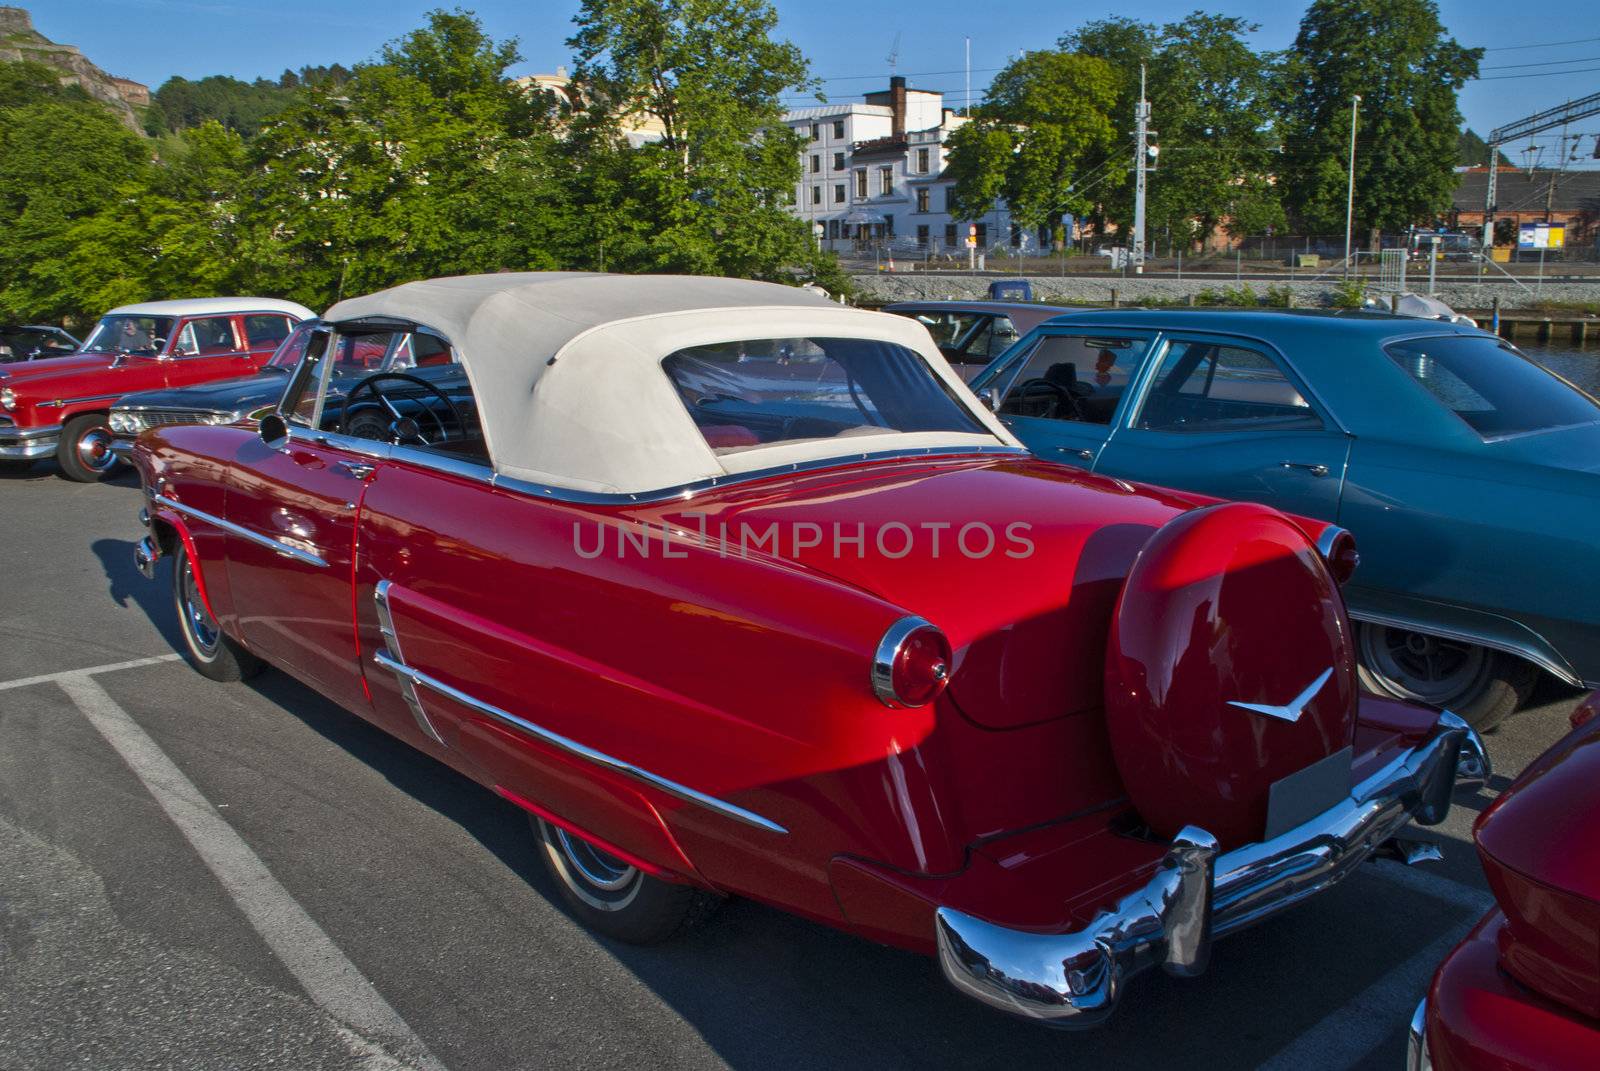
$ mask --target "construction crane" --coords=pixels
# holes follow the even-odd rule
[[[897,31],[894,37],[890,52],[886,58],[889,68],[890,75],[893,76],[896,72],[902,34],[902,31]]]
[[[1486,258],[1492,246],[1498,163],[1501,146],[1508,142],[1557,128],[1600,113],[1600,92],[1578,100],[1571,100],[1561,105],[1527,117],[1493,130],[1488,138],[1489,166],[1481,247]]]

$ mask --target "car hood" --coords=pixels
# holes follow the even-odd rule
[[[20,393],[25,385],[40,384],[42,388],[46,383],[59,379],[66,380],[86,374],[97,374],[109,368],[113,358],[109,355],[97,354],[77,354],[35,361],[9,363],[0,368],[0,378],[9,386]]]
[[[951,693],[986,724],[1022,724],[1094,707],[1101,701],[1109,621],[1124,580],[1141,549],[1163,524],[1197,504],[1191,498],[1013,454],[868,464],[737,487],[719,495],[653,508],[655,522],[706,534],[731,554],[754,548],[770,529],[778,532],[773,554],[871,593],[937,625],[977,671],[954,675]],[[1038,688],[1036,667],[1050,665],[1052,685]],[[983,681],[979,696],[970,681]]]
[[[290,377],[285,372],[265,372],[260,374],[194,385],[187,387],[146,391],[128,395],[117,402],[117,408],[136,408],[190,410],[208,412],[248,411],[278,402]]]

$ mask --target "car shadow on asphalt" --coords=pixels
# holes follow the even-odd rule
[[[141,610],[175,653],[182,650],[182,639],[171,594],[171,580],[165,563],[160,565],[155,580],[145,580],[134,564],[133,551],[137,541],[106,538],[95,540],[90,548],[99,561],[106,579],[108,595],[118,607],[134,606]]]

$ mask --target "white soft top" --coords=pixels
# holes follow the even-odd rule
[[[302,320],[314,318],[315,313],[303,305],[282,299],[255,297],[214,297],[208,298],[166,300],[132,304],[112,309],[107,315],[143,315],[176,317],[202,315],[217,315],[238,313],[279,312],[288,314]]]
[[[353,321],[398,321],[429,327],[451,341],[471,382],[490,458],[498,474],[560,488],[607,493],[653,492],[741,472],[885,451],[1019,445],[953,372],[922,325],[908,318],[847,308],[806,289],[769,283],[709,277],[567,273],[505,273],[418,281],[335,304],[322,317],[335,326]],[[928,367],[987,430],[987,434],[887,432],[877,435],[781,444],[718,456],[706,442],[659,362],[682,348],[734,341],[808,336],[865,338],[897,344],[921,354]]]

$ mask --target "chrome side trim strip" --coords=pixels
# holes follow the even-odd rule
[[[374,598],[382,636],[386,646],[383,655],[392,652],[392,659],[402,664],[405,660],[390,609],[388,593],[393,582],[385,578],[377,584],[374,593]],[[417,693],[415,682],[407,675],[396,671],[395,676],[401,692],[417,724],[424,734],[443,746],[447,746],[441,736],[428,717]]]
[[[155,503],[169,507],[185,515],[200,520],[269,549],[281,555],[309,565],[326,568],[328,564],[324,559],[312,552],[260,534],[207,512],[158,494],[152,499]]]
[[[373,656],[375,662],[423,687],[560,750],[622,774],[674,796],[750,826],[774,833],[787,834],[786,828],[758,814],[698,791],[586,746],[560,734],[480,700],[396,660],[385,652],[378,651]]]
[[[83,396],[74,398],[56,399],[51,401],[38,403],[35,408],[61,408],[70,405],[87,402],[114,400],[123,396],[119,394],[96,396]]]
[[[1363,611],[1349,610],[1349,617],[1360,622],[1414,631],[1441,638],[1478,645],[1513,655],[1532,663],[1573,687],[1589,687],[1570,665],[1559,663],[1534,647],[1472,633],[1390,615]]]

